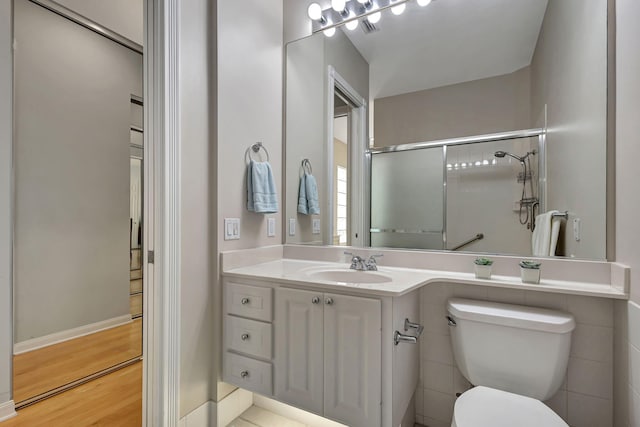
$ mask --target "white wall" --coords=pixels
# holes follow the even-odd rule
[[[219,251],[250,248],[280,244],[282,240],[282,212],[284,208],[282,177],[283,30],[282,0],[269,1],[251,0],[243,2],[232,0],[219,0],[217,4],[216,17],[217,39],[216,70],[217,80],[214,99],[217,128],[214,133],[214,140],[217,147],[217,241],[218,252],[212,262],[218,262]],[[278,195],[279,210],[277,214],[258,214],[247,211],[246,174],[245,150],[257,141],[262,141],[269,153]],[[221,280],[213,281],[214,341],[218,346],[221,338]],[[213,383],[218,385],[212,393],[214,400],[220,400],[233,389],[220,381],[220,353],[217,347],[212,362],[214,366]],[[241,240],[224,241],[223,219],[230,218],[241,218]],[[276,236],[267,238],[267,217],[276,218]]]
[[[631,267],[631,303],[621,302],[616,304],[615,381],[615,427],[640,426],[640,335],[640,249],[638,242],[640,227],[637,216],[640,209],[640,194],[637,185],[640,175],[637,163],[640,153],[640,59],[638,44],[640,37],[640,27],[636,24],[640,19],[640,3],[634,0],[617,0],[616,5],[616,191],[616,260]]]
[[[15,342],[18,342],[129,314],[129,176],[130,94],[142,96],[142,56],[39,6],[25,0],[17,0],[15,4],[15,35],[17,46],[15,54],[15,216],[14,289]]]
[[[374,146],[379,147],[401,144],[492,133],[530,128],[529,111],[530,94],[529,89],[529,66],[513,73],[484,79],[399,95],[376,99],[374,113]]]
[[[568,224],[576,217],[582,220],[582,235],[580,241],[576,242],[571,231],[563,234],[565,253],[570,256],[595,259],[606,259],[606,205],[607,67],[607,2],[600,0],[562,0],[549,2],[546,14],[531,65],[532,122],[541,127],[544,104],[548,105],[547,164],[547,209],[568,210],[570,214]]]
[[[143,0],[111,0],[107,1],[101,0],[56,0],[56,2],[78,13],[131,40],[141,45],[143,44]]]
[[[12,193],[12,78],[13,62],[11,45],[13,37],[12,12],[12,2],[8,0],[0,1],[0,405],[11,400],[11,366],[13,350],[12,327],[12,249],[11,197]]]

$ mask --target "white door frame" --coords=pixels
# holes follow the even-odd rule
[[[324,245],[333,245],[334,215],[334,174],[333,165],[334,123],[334,99],[336,86],[355,106],[354,110],[358,113],[358,123],[351,123],[351,132],[350,139],[352,143],[348,150],[351,159],[349,165],[352,181],[349,185],[350,196],[349,213],[351,220],[350,238],[351,246],[364,246],[366,236],[364,232],[368,223],[365,206],[366,200],[366,191],[361,190],[365,188],[366,178],[368,173],[366,128],[367,112],[367,101],[337,72],[333,66],[329,65],[328,69],[326,110],[326,151],[325,164],[326,180],[325,185],[327,197],[327,227],[325,228],[323,241]],[[357,234],[359,238],[353,238]]]
[[[178,425],[180,401],[180,224],[180,152],[179,91],[179,0],[145,0],[144,81],[144,100],[149,107],[144,109],[145,149],[144,157],[151,160],[145,171],[145,228],[144,272],[145,276],[143,331],[143,426],[173,427]],[[149,262],[149,253],[154,253],[153,263]]]

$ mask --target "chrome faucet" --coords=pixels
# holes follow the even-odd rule
[[[354,254],[350,252],[344,252],[344,254],[352,256],[350,269],[361,271],[377,271],[377,265],[376,258],[384,256],[381,254],[375,255],[371,255],[367,261],[362,257]]]

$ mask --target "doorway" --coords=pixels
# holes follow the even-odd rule
[[[17,408],[24,407],[102,375],[140,361],[142,356],[142,291],[144,278],[142,272],[143,151],[142,134],[143,59],[141,46],[68,8],[38,0],[14,0],[14,148],[14,327],[13,396]]]

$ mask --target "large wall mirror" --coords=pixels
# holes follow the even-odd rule
[[[426,2],[407,1],[401,14],[386,8],[372,19],[364,17],[348,26],[339,26],[286,44],[286,193],[287,243],[364,246],[434,250],[448,250],[533,256],[561,256],[588,259],[605,259],[607,254],[607,154],[608,2],[600,0],[437,0]],[[312,174],[318,190],[301,191]],[[317,197],[319,212],[304,209]],[[353,0],[346,7],[363,7]]]

